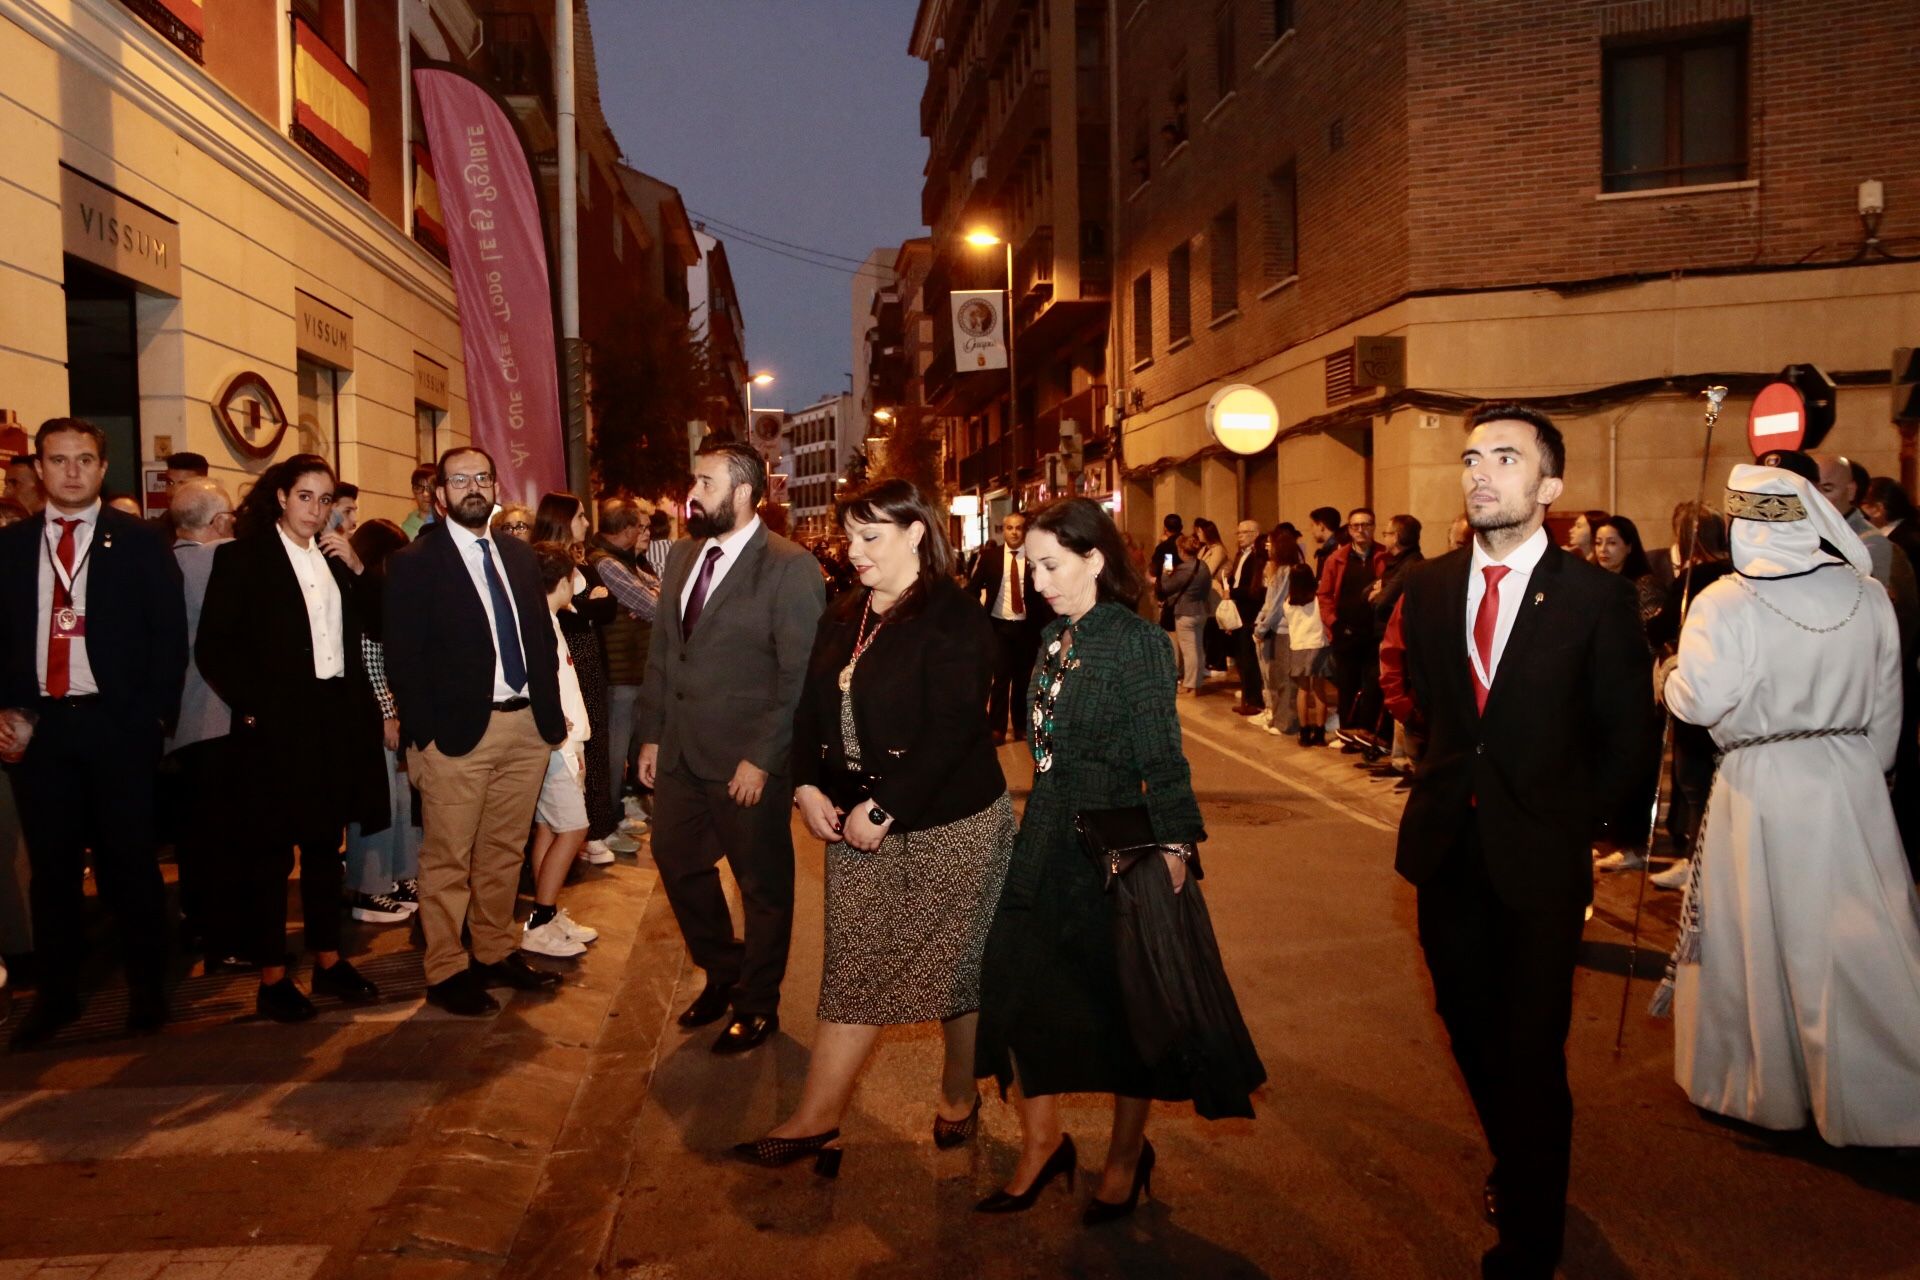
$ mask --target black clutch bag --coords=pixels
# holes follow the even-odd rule
[[[1155,838],[1148,809],[1144,804],[1117,809],[1080,811],[1075,818],[1075,824],[1088,856],[1104,874],[1104,887],[1111,891],[1115,879],[1123,875],[1141,859],[1161,849],[1161,842]],[[1197,860],[1189,860],[1189,871],[1197,877],[1199,873]]]

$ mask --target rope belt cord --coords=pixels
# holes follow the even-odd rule
[[[1786,731],[1737,741],[1716,748],[1716,761],[1736,751],[1759,746],[1785,742],[1842,737],[1867,737],[1870,730],[1864,726],[1852,727],[1835,727]]]

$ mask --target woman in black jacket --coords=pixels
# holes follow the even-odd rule
[[[735,1148],[747,1160],[771,1167],[819,1153],[816,1169],[829,1176],[838,1170],[838,1125],[882,1025],[940,1020],[946,1056],[932,1133],[937,1146],[956,1146],[976,1133],[979,1105],[973,1069],[981,958],[1012,848],[1016,825],[985,712],[995,641],[985,610],[952,580],[953,559],[939,519],[911,483],[890,479],[841,502],[838,513],[861,587],[838,596],[821,620],[796,716],[793,755],[796,804],[811,832],[826,842],[825,952],[815,1047],[799,1108],[765,1138]]]
[[[228,873],[236,951],[260,966],[259,1013],[280,1022],[312,1018],[316,1009],[288,975],[286,882],[300,850],[302,912],[307,949],[315,955],[314,990],[356,1002],[377,998],[377,989],[340,955],[343,829],[355,819],[365,834],[386,829],[390,807],[381,752],[381,713],[368,680],[362,650],[361,562],[345,535],[328,528],[335,478],[326,460],[306,453],[279,463],[259,479],[237,516],[238,537],[216,550],[194,649],[206,681],[233,710],[235,864]]]

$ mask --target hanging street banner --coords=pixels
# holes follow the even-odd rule
[[[536,505],[543,493],[567,489],[553,301],[539,199],[527,152],[508,112],[489,90],[458,70],[441,66],[416,67],[412,74],[424,119],[460,314],[467,396],[474,443],[492,456],[498,475],[497,501]]]
[[[1007,365],[1004,317],[1004,292],[997,290],[975,291],[951,291],[952,323],[955,345],[955,369],[957,373],[1005,369]]]

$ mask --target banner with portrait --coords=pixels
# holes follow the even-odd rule
[[[967,291],[956,290],[951,293],[955,369],[957,373],[1006,369],[1007,357],[1004,306],[1005,295],[1001,290]]]

